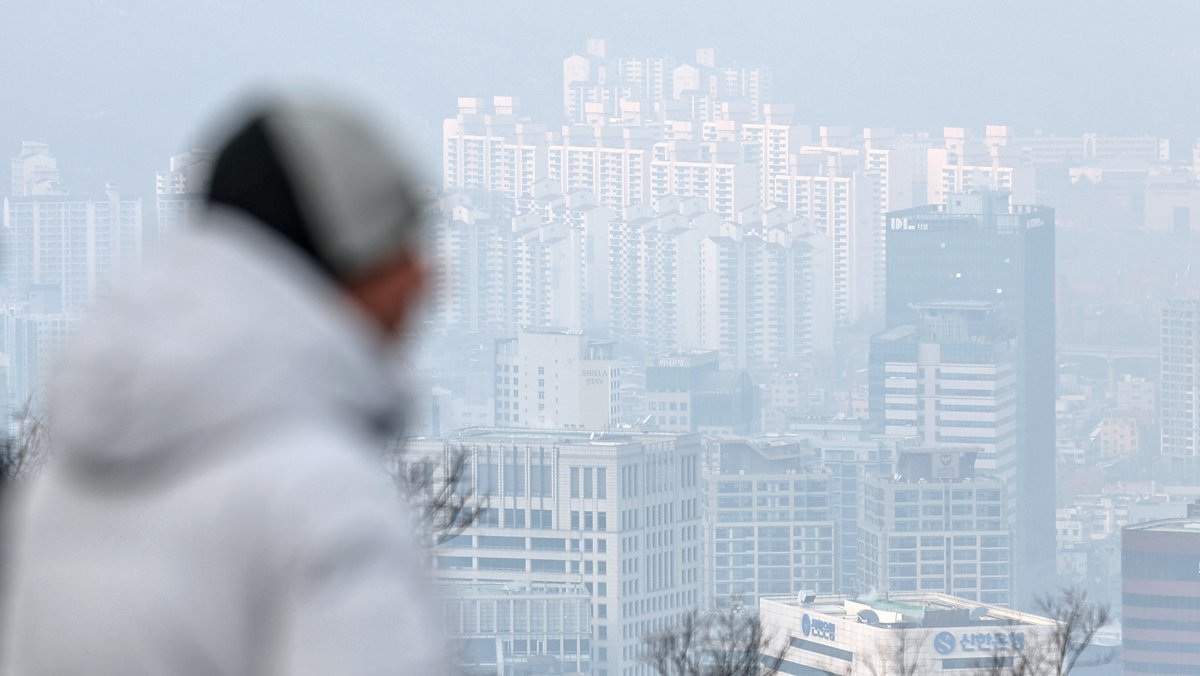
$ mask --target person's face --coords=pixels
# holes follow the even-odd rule
[[[408,325],[422,298],[429,281],[429,270],[420,256],[412,253],[402,253],[377,266],[354,281],[346,283],[345,288],[352,300],[389,336],[396,336]]]

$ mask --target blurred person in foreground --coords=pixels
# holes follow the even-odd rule
[[[446,672],[446,657],[411,518],[384,470],[380,450],[394,437],[398,394],[389,375],[390,353],[421,297],[426,275],[417,247],[421,226],[420,206],[410,179],[379,134],[348,109],[329,103],[281,100],[261,107],[240,124],[216,157],[205,223],[173,238],[137,279],[102,303],[62,361],[49,401],[50,465],[21,498],[13,521],[0,662],[5,674],[432,674]]]

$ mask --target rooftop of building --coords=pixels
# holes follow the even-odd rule
[[[929,593],[894,594],[876,597],[820,596],[811,595],[806,598],[802,593],[798,595],[762,597],[761,605],[776,604],[795,607],[834,617],[857,618],[859,622],[885,628],[913,628],[966,627],[1006,625],[1053,625],[1051,619],[998,606],[984,604],[943,594]]]
[[[1127,529],[1140,531],[1159,532],[1191,533],[1200,536],[1200,518],[1194,517],[1186,517],[1182,518],[1166,519],[1142,523],[1128,526]]]
[[[473,598],[477,599],[492,598],[515,597],[531,598],[536,597],[553,597],[557,598],[574,596],[590,600],[591,595],[581,584],[569,582],[558,583],[550,582],[488,582],[466,581],[443,581],[436,583],[448,596],[458,598]]]
[[[660,432],[649,432],[630,430],[600,431],[524,428],[470,427],[437,436],[421,437],[410,437],[405,441],[491,441],[524,442],[547,444],[588,444],[600,446],[613,446],[650,441],[664,441],[689,436],[689,434]]]

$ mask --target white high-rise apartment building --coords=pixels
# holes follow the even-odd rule
[[[24,141],[18,154],[11,158],[11,196],[18,197],[60,195],[65,192],[59,184],[60,176],[56,158],[52,155],[49,144],[35,141]]]
[[[4,279],[11,293],[21,298],[35,285],[56,285],[61,293],[63,309],[68,313],[83,310],[92,302],[107,284],[137,269],[141,261],[143,242],[142,204],[140,199],[123,199],[111,185],[101,199],[74,198],[64,194],[11,197],[4,200],[3,233]]]
[[[611,322],[610,329],[613,337],[648,354],[698,349],[702,343],[698,318],[700,314],[700,264],[701,242],[707,235],[718,232],[723,219],[708,210],[700,199],[664,198],[658,201],[658,211],[644,205],[629,206],[612,224],[609,253]]]
[[[1188,459],[1200,456],[1200,299],[1176,299],[1167,303],[1162,311],[1160,353],[1161,372],[1160,387],[1160,409],[1161,453],[1165,458]]]
[[[965,129],[948,127],[944,129],[944,148],[930,148],[927,152],[927,204],[944,204],[951,194],[984,191],[1006,192],[1012,194],[1012,204],[1036,204],[1036,171],[1027,157],[1023,157],[1018,147],[1012,145],[1012,137],[1005,126],[989,126],[984,140],[971,138]]]
[[[787,226],[770,227],[762,231],[747,231],[731,224],[723,226],[720,234],[705,238],[701,244],[701,293],[700,314],[702,349],[720,351],[722,362],[737,368],[763,367],[794,363],[812,356],[814,351],[813,310],[815,304],[813,251],[804,232],[794,232]]]
[[[574,330],[592,330],[609,325],[608,241],[610,225],[617,212],[595,204],[591,193],[579,192],[568,195],[540,192],[548,184],[544,181],[538,185],[539,196],[517,199],[496,208],[485,198],[458,193],[444,198],[425,241],[431,260],[438,261],[438,282],[431,291],[428,316],[436,328],[465,330],[493,335],[511,335],[521,327],[554,326]]]
[[[210,151],[199,149],[193,149],[170,157],[167,170],[156,172],[155,208],[156,230],[159,237],[182,229],[198,222],[206,206],[206,195],[215,159]]]
[[[39,408],[43,403],[47,379],[68,339],[78,326],[80,319],[79,314],[67,314],[53,308],[39,307],[37,302],[6,310],[2,316],[4,336],[3,354],[6,371],[3,376],[4,399],[1,403],[5,431],[15,415],[27,412],[27,408]]]
[[[537,197],[516,199],[516,214],[512,220],[513,241],[510,261],[512,298],[510,306],[519,326],[554,326],[573,330],[608,331],[611,315],[610,298],[609,241],[611,224],[618,215],[613,209],[597,205],[591,192],[579,191],[569,194],[539,191]]]
[[[876,276],[883,266],[879,231],[883,216],[878,198],[881,193],[879,172],[862,170],[857,151],[810,148],[798,157],[802,164],[793,173],[773,176],[771,187],[772,203],[806,220],[816,229],[829,237],[832,247],[831,283],[835,318],[839,325],[853,324],[876,308],[878,294]]]
[[[459,98],[457,116],[443,121],[443,189],[447,192],[458,191],[499,193],[512,198],[532,196],[535,183],[546,177],[546,155],[549,138],[544,126],[534,124],[517,116],[517,101],[511,97],[495,97],[490,104],[479,98]]]
[[[583,122],[593,115],[602,121],[620,116],[624,104],[635,103],[639,113],[652,111],[657,104],[671,98],[674,88],[672,82],[674,59],[662,57],[608,57],[605,40],[593,38],[587,41],[585,53],[571,55],[563,61],[563,101],[565,117],[571,122]]]
[[[489,498],[478,521],[434,549],[435,574],[443,579],[540,584],[581,584],[592,598],[592,673],[601,676],[649,675],[650,668],[639,660],[643,635],[676,624],[682,613],[701,605],[703,572],[700,463],[701,449],[698,437],[655,434],[596,435],[558,431],[544,433],[493,431],[462,432],[449,438],[410,440],[400,458],[404,472],[426,461],[444,466],[454,453],[465,453],[467,468],[464,490]]]
[[[461,195],[444,197],[441,211],[432,219],[426,239],[428,259],[436,265],[436,282],[431,285],[426,302],[429,316],[436,328],[456,331],[513,333],[517,328],[511,302],[511,277],[508,273],[512,229],[510,220],[494,217],[473,207],[470,200]]]
[[[764,122],[740,124],[740,139],[747,147],[747,152],[757,155],[747,159],[756,160],[759,166],[760,203],[763,208],[773,207],[771,189],[773,176],[794,174],[794,156],[812,142],[811,127],[793,124],[794,107],[768,103],[764,108]]]
[[[668,196],[699,197],[705,201],[709,209],[728,220],[744,209],[755,205],[759,196],[758,167],[747,160],[741,144],[734,142],[705,142],[669,141],[656,144],[650,170],[650,193],[653,198]]]
[[[515,338],[497,340],[495,345],[494,388],[494,419],[497,426],[539,429],[555,428],[562,429],[605,430],[612,426],[620,416],[620,369],[614,355],[612,342],[592,340],[578,332],[549,329],[521,330]]]
[[[562,142],[549,145],[547,177],[565,194],[577,191],[585,191],[593,194],[597,204],[615,208],[644,202],[649,199],[649,164],[656,135],[654,130],[645,127],[602,126],[574,125],[563,129]]]

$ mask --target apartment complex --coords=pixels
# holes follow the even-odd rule
[[[210,177],[215,159],[212,153],[203,149],[194,149],[169,157],[167,169],[157,172],[155,178],[155,232],[159,238],[198,223],[206,207],[206,198]]]

